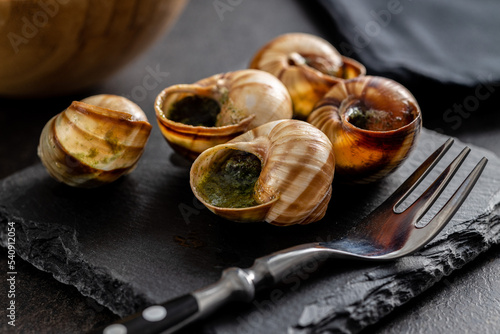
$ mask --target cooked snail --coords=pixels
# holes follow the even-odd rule
[[[292,98],[295,118],[306,119],[316,103],[333,85],[341,80],[355,77],[366,74],[365,66],[354,60],[343,56],[326,40],[313,35],[301,33],[289,33],[277,37],[269,42],[256,53],[250,63],[249,67],[266,71],[276,76],[285,84]]]
[[[264,71],[252,70],[241,70],[212,76],[201,80],[193,84],[181,84],[168,87],[159,94],[155,103],[155,110],[160,130],[172,148],[180,154],[193,160],[202,152],[208,148],[228,141],[248,130],[271,121],[282,119],[288,119],[292,117],[292,108],[291,99],[286,88],[277,78]]]
[[[190,183],[195,196],[214,213],[230,220],[241,222],[250,222],[265,221],[272,224],[284,226],[296,224],[308,224],[321,219],[325,214],[331,195],[335,164],[331,143],[323,133],[306,122],[295,120],[282,120],[268,123],[249,131],[225,144],[218,145],[203,152],[192,165],[190,173]]]
[[[358,183],[369,183],[380,179],[396,169],[407,157],[418,137],[422,124],[421,112],[416,100],[410,92],[400,84],[390,79],[379,77],[365,76],[338,83],[319,101],[315,109],[308,118],[308,122],[317,127],[329,137],[332,143],[336,160],[336,173],[343,181]]]
[[[126,98],[113,95],[95,95],[80,101],[75,101],[65,110],[52,118],[45,126],[42,132],[38,149],[38,154],[43,164],[51,176],[57,180],[71,186],[90,188],[114,181],[122,175],[130,173],[135,167],[144,149],[152,128],[140,107]]]

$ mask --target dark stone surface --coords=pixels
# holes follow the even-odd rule
[[[75,287],[57,282],[51,274],[43,272],[17,257],[16,262],[16,269],[18,273],[16,283],[16,314],[17,318],[15,327],[8,326],[5,320],[3,311],[0,332],[5,333],[55,333],[53,334],[86,332],[97,326],[102,326],[119,318],[104,307],[91,298],[82,296]],[[0,255],[3,259],[7,259],[7,252],[6,248],[0,248]],[[7,296],[2,293],[6,290],[2,290],[1,298],[2,306],[7,304]],[[64,322],[61,318],[62,314],[68,317]],[[2,283],[2,289],[7,287]],[[2,265],[2,269],[7,267]]]
[[[224,14],[222,21],[215,11],[212,2],[191,2],[178,24],[157,46],[107,83],[80,95],[48,100],[0,100],[0,177],[4,177],[38,162],[36,148],[39,134],[44,124],[51,116],[65,108],[72,100],[103,92],[129,96],[145,110],[150,120],[154,122],[152,104],[155,96],[165,86],[176,83],[191,82],[220,71],[226,71],[245,67],[253,52],[265,42],[279,34],[292,31],[310,32],[329,39],[335,32],[321,10],[310,3],[283,1],[245,1]],[[413,298],[374,326],[368,326],[364,332],[398,333],[416,330],[421,332],[438,333],[468,329],[472,332],[497,333],[500,326],[496,320],[500,310],[498,299],[498,277],[500,249],[496,246],[462,269],[456,271],[423,293],[420,298]],[[10,328],[3,321],[0,331],[20,333],[70,333],[81,332],[116,318],[110,312],[78,293],[76,288],[60,283],[18,258],[20,284],[18,328]],[[274,290],[259,296],[258,304],[262,313],[275,314],[276,318],[264,320],[256,306],[236,305],[226,309],[211,321],[190,329],[187,333],[204,331],[209,333],[215,327],[222,332],[231,332],[225,324],[236,321],[241,332],[273,332],[270,322],[282,323],[283,327],[296,324],[306,304],[323,303],[321,296],[329,296],[345,282],[337,279],[345,269],[360,272],[375,267],[359,264],[333,262],[319,270],[312,268]],[[469,96],[474,96],[474,87],[469,90],[452,86],[443,87],[429,86],[415,77],[413,82],[407,82],[423,108],[425,125],[488,148],[499,154],[499,133],[500,115],[497,111],[498,94],[491,96],[459,123],[447,121],[442,115],[456,103],[461,104]],[[164,169],[156,180],[160,182],[169,174],[167,167],[176,164],[172,175],[185,169],[185,164],[170,153],[158,131],[154,131],[148,151]],[[119,230],[120,222],[110,219],[111,213],[105,212],[100,218],[101,228],[94,222],[89,226],[106,232],[94,241],[110,250],[112,242],[122,242],[127,248],[141,249],[145,240],[133,245],[127,243],[130,239],[117,237],[112,229]],[[198,225],[191,222],[189,232],[167,243],[175,242],[188,253],[203,252]],[[155,89],[146,92],[145,96],[134,95],[148,71],[148,67],[168,73]],[[248,264],[253,260],[250,256],[238,259],[234,254],[216,252],[208,255],[223,264]],[[70,236],[70,243],[62,245],[55,237],[49,244],[64,256],[80,256]],[[142,173],[148,172],[152,166],[146,166],[115,186],[121,189],[146,190],[140,185],[129,185]],[[192,198],[179,198],[176,203],[182,202],[199,212],[195,221],[204,223],[209,212],[192,203]],[[177,294],[199,287],[182,277],[186,282],[166,282],[177,285],[171,289]],[[62,205],[48,210],[61,211],[68,217],[68,227],[80,219]],[[175,206],[160,198],[155,198],[152,204],[140,202],[138,207],[147,210],[148,205]],[[231,223],[221,222],[224,237],[231,238]],[[214,280],[222,268],[211,268],[207,272]],[[104,187],[97,198],[104,198],[114,191]],[[442,89],[450,99],[442,100],[435,98]],[[23,205],[22,212],[31,212],[36,206]],[[280,238],[286,238],[297,232],[280,232]],[[142,226],[148,238],[153,234],[151,228]],[[128,203],[133,203],[124,193],[117,196]],[[171,223],[168,215],[161,218],[170,229]],[[7,267],[6,257],[1,256],[2,269]],[[271,299],[280,300],[276,306],[265,302]],[[1,305],[6,305],[5,294],[0,294]],[[41,173],[40,166],[34,166],[30,171]],[[259,240],[269,241],[272,236],[259,236]],[[262,255],[266,249],[254,250],[255,255]],[[60,273],[55,257],[53,270]],[[273,230],[269,227],[257,227],[259,231]],[[92,212],[81,209],[87,219]],[[149,254],[143,253],[143,261],[147,263]],[[195,261],[187,261],[189,265],[200,265]],[[209,278],[193,278],[197,280],[209,281]],[[68,275],[70,281],[79,275]],[[40,224],[41,229],[51,224]],[[49,187],[64,189],[53,184]],[[171,188],[153,196],[168,192]],[[147,218],[139,214],[133,217]],[[302,278],[312,275],[307,281]],[[326,282],[324,289],[317,291]],[[281,305],[287,306],[280,312]],[[153,289],[158,288],[153,281]]]
[[[39,163],[4,180],[1,185],[0,212],[4,232],[7,222],[16,222],[16,248],[19,256],[65,283],[73,285],[84,295],[92,297],[121,316],[132,313],[150,304],[160,302],[215,281],[223,268],[231,266],[249,266],[254,258],[293,245],[314,240],[329,240],[341,237],[353,224],[379,204],[446,137],[424,130],[416,150],[402,168],[379,184],[368,187],[347,187],[336,184],[334,195],[325,218],[320,222],[306,226],[280,228],[264,224],[237,224],[220,219],[195,202],[188,185],[188,167],[184,164],[176,164],[177,155],[168,152],[168,159],[155,153],[165,144],[160,141],[152,142],[136,171],[120,181],[102,188],[90,190],[74,189],[53,181]],[[481,156],[488,155],[490,162],[469,199],[443,233],[421,252],[398,261],[380,265],[355,263],[346,261],[329,263],[319,276],[309,282],[304,279],[318,269],[306,267],[297,275],[288,277],[283,286],[269,292],[270,297],[262,296],[251,306],[243,309],[238,313],[217,318],[206,325],[214,331],[232,333],[254,330],[256,315],[261,316],[258,325],[283,333],[288,327],[291,332],[304,333],[317,328],[357,331],[380,318],[478,255],[500,240],[498,209],[494,206],[499,201],[500,177],[496,171],[500,166],[500,160],[488,152],[475,148],[463,167],[457,174],[450,188],[455,188]],[[449,162],[463,144],[456,143],[444,160]],[[6,234],[2,231],[0,241],[6,245]],[[287,289],[294,289],[294,293],[286,293]]]
[[[419,298],[413,299],[392,314],[375,325],[367,326],[365,333],[380,334],[415,333],[419,334],[436,333],[472,333],[495,334],[499,332],[500,307],[499,303],[500,299],[500,275],[498,275],[498,269],[500,265],[500,245],[495,245],[492,249],[457,271],[442,280],[427,291]]]

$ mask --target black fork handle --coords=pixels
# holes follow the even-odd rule
[[[317,243],[310,243],[289,248],[255,260],[253,266],[247,269],[235,268],[229,268],[223,271],[221,279],[213,284],[160,305],[153,305],[131,316],[92,333],[113,334],[138,334],[171,333],[195,321],[212,313],[228,302],[235,301],[249,302],[254,299],[255,291],[272,286],[290,273],[294,272],[312,261],[320,263],[335,252]]]
[[[140,312],[130,316],[118,322],[108,326],[102,329],[91,333],[114,334],[151,334],[164,332],[169,329],[173,329],[184,321],[197,314],[199,310],[198,302],[192,294],[188,294],[159,305],[154,305],[147,308]]]

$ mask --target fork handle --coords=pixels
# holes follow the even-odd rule
[[[252,278],[247,271],[239,268],[229,268],[224,270],[221,278],[216,283],[166,302],[160,305],[154,305],[147,308],[142,311],[132,315],[106,327],[91,333],[115,334],[142,334],[171,333],[193,322],[197,319],[211,313],[226,303],[235,300],[249,301],[253,299],[254,295],[254,286]]]
[[[114,334],[149,334],[160,333],[170,328],[173,328],[193,316],[199,312],[198,302],[192,294],[187,294],[169,301],[160,305],[154,305],[147,308],[141,312],[137,313],[93,333]]]
[[[112,334],[139,333],[153,334],[158,333],[171,333],[193,322],[198,319],[209,315],[225,304],[234,301],[249,302],[253,300],[256,291],[273,286],[287,275],[296,271],[310,261],[321,262],[325,259],[324,252],[325,248],[316,243],[311,243],[290,248],[256,259],[251,268],[243,269],[234,267],[224,270],[220,279],[215,283],[206,287],[159,305],[150,306],[144,310],[94,333]]]

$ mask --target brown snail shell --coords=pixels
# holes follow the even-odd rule
[[[292,105],[290,96],[286,88],[277,78],[264,71],[252,70],[241,70],[237,71],[219,74],[203,79],[193,84],[181,84],[168,87],[159,94],[155,102],[155,109],[158,122],[161,132],[172,148],[180,154],[193,160],[202,152],[208,148],[228,141],[248,130],[271,121],[282,119],[288,119],[292,117]],[[172,120],[172,111],[176,104],[188,97],[205,98],[217,104],[220,109],[212,126],[186,124],[176,120]]]
[[[42,132],[38,149],[38,154],[43,164],[51,176],[57,180],[71,186],[89,188],[112,182],[121,176],[129,173],[135,168],[147,142],[152,128],[141,108],[126,98],[113,95],[95,95],[79,101],[75,101],[65,110],[52,118],[45,126]]]
[[[303,33],[289,33],[277,37],[269,42],[256,53],[250,63],[249,67],[266,71],[278,77],[285,85],[289,91],[293,102],[294,116],[299,119],[306,119],[316,103],[332,86],[341,80],[360,76],[366,73],[365,67],[357,61],[343,56],[328,42],[320,37]]]
[[[321,219],[324,215],[331,197],[332,188],[331,184],[334,176],[335,162],[331,144],[327,137],[320,131],[306,122],[295,120],[282,120],[268,123],[249,131],[227,143],[215,146],[203,152],[193,163],[190,173],[190,183],[195,196],[208,208],[216,214],[230,220],[240,222],[252,222],[265,221],[274,225],[286,226],[296,224],[308,224]],[[261,169],[252,191],[252,195],[256,205],[245,207],[220,207],[212,204],[202,185],[213,170],[222,164],[230,152],[235,151],[248,152],[257,157],[260,162]]]
[[[326,134],[331,140],[335,154],[337,175],[346,182],[361,183],[367,183],[377,181],[393,171],[407,158],[417,139],[422,125],[422,118],[420,109],[417,102],[411,93],[400,84],[390,79],[379,77],[365,76],[338,83],[320,100],[307,120]]]

